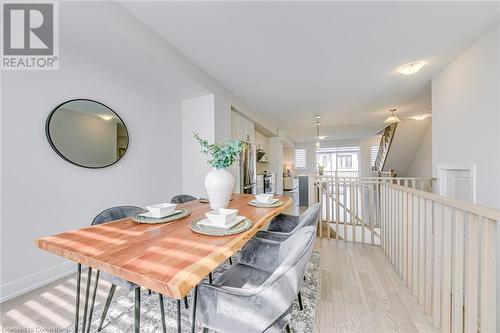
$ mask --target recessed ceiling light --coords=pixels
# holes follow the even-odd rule
[[[423,115],[419,115],[412,117],[412,119],[417,120],[423,120],[429,117],[431,117],[431,114],[421,114]]]
[[[327,137],[325,136],[320,136],[318,138],[321,140],[323,140]]]
[[[425,66],[426,62],[424,61],[417,61],[406,64],[405,64],[399,67],[397,71],[402,74],[407,75],[415,74],[416,73],[422,69]]]

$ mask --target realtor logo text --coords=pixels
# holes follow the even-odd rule
[[[3,11],[3,48],[1,66],[2,70],[47,70],[58,69],[58,18],[57,3],[4,3],[2,7]]]

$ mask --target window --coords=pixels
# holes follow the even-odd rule
[[[379,149],[379,145],[372,145],[371,148],[371,165],[372,167],[376,165],[375,164]]]
[[[325,167],[322,174],[343,177],[355,177],[358,175],[359,167],[359,158],[360,146],[353,146],[349,147],[339,147],[321,148],[316,151],[317,161],[318,165]]]
[[[306,168],[306,149],[296,149],[295,152],[295,167],[298,168]]]
[[[338,168],[340,169],[349,168],[347,169],[352,169],[352,156],[350,155],[339,155],[337,156],[338,160]]]

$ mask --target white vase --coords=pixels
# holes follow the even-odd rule
[[[210,206],[212,209],[225,208],[228,206],[234,186],[235,180],[232,174],[228,170],[224,169],[219,169],[213,168],[205,177],[204,182],[207,192],[210,203]]]

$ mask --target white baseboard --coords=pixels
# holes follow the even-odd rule
[[[47,284],[75,272],[76,270],[76,265],[71,262],[66,262],[53,266],[49,268],[26,276],[4,284],[0,286],[0,303],[4,302],[18,296]]]

